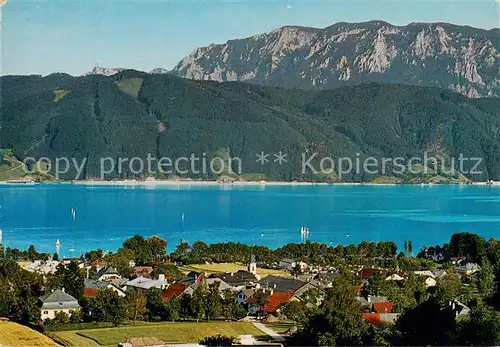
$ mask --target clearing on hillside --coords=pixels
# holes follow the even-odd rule
[[[52,346],[56,347],[58,345],[48,337],[38,332],[27,327],[13,322],[7,321],[0,321],[0,345],[5,346]]]
[[[143,80],[142,78],[130,78],[128,79],[121,80],[115,83],[117,84],[117,85],[120,90],[121,91],[131,96],[136,99],[137,99],[142,86]]]

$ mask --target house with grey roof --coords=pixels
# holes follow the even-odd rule
[[[442,269],[436,269],[432,270],[432,272],[437,280],[447,275],[448,274],[446,270]]]
[[[168,287],[169,283],[165,278],[166,275],[160,274],[157,279],[151,279],[143,277],[138,277],[125,283],[122,288],[126,291],[129,291],[133,289],[138,290],[146,291],[152,288],[164,289]]]
[[[325,288],[329,288],[333,287],[333,284],[336,278],[339,276],[338,273],[325,272],[321,272],[317,274],[316,274],[312,280],[311,279],[310,283],[318,287]]]
[[[214,274],[208,277],[211,278],[218,278],[222,280],[231,286],[236,289],[243,289],[248,286],[255,283],[259,280],[256,275],[248,271],[242,270],[238,270],[240,271],[229,273],[224,273]]]
[[[126,293],[122,290],[120,286],[112,282],[95,280],[91,279],[84,279],[84,296],[88,297],[92,297],[96,295],[99,290],[110,289],[117,293],[121,297],[125,297]]]
[[[272,289],[279,292],[287,292],[296,293],[297,291],[308,283],[294,278],[288,277],[282,277],[270,275],[258,281],[259,287],[263,289]]]
[[[41,320],[44,321],[48,318],[53,319],[58,312],[64,312],[70,316],[71,316],[73,312],[77,311],[81,308],[76,298],[64,292],[64,290],[57,289],[57,290],[51,292],[39,297],[41,316]]]
[[[120,280],[123,278],[122,277],[117,270],[117,269],[111,266],[106,266],[96,273],[93,277],[93,279],[101,281],[111,281]]]
[[[481,269],[479,265],[475,263],[466,263],[465,265],[459,266],[454,267],[453,270],[454,272],[459,274],[462,275],[471,275],[477,272]]]
[[[202,283],[208,288],[209,285],[216,282],[219,282],[219,290],[221,293],[225,290],[228,289],[234,291],[235,291],[235,288],[231,286],[219,278],[205,278],[200,281],[201,282],[195,283],[189,286],[183,291],[181,295],[187,294],[188,295],[193,295],[193,294],[197,287],[201,285]]]

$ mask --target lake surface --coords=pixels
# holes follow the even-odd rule
[[[0,185],[0,226],[3,230],[4,244],[10,247],[25,248],[33,244],[41,251],[54,253],[56,238],[61,240],[61,256],[79,255],[90,249],[116,250],[125,239],[137,234],[146,236],[157,235],[168,240],[169,252],[183,239],[191,243],[199,239],[207,243],[234,241],[250,244],[261,244],[276,248],[289,242],[301,242],[300,227],[304,225],[310,228],[309,240],[324,242],[332,245],[387,240],[395,241],[401,249],[405,240],[412,240],[416,251],[423,245],[433,245],[448,242],[452,234],[458,232],[474,232],[486,238],[500,236],[500,187],[476,186],[323,186],[259,186],[178,185],[160,186],[90,186],[66,184],[50,184],[27,186]],[[73,207],[76,212],[74,220],[71,213]]]

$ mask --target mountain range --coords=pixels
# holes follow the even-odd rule
[[[472,98],[495,96],[500,96],[500,29],[486,30],[443,23],[413,23],[406,26],[394,26],[381,20],[362,23],[337,23],[323,29],[293,26],[285,26],[271,32],[242,39],[229,40],[224,44],[215,44],[199,48],[179,62],[171,72],[178,76],[195,80],[232,81],[243,81],[265,85],[311,89],[327,89],[348,85],[370,82],[395,83],[445,88],[453,90]]]
[[[406,26],[395,26],[383,21],[372,21],[363,23],[337,23],[323,29],[295,26],[285,26],[270,32],[241,39],[230,40],[223,44],[214,44],[196,49],[193,53],[186,56],[170,71],[163,68],[152,69],[151,74],[171,73],[179,77],[197,80],[228,81],[241,81],[265,85],[307,89],[327,89],[370,82],[393,83],[436,87],[450,89],[471,98],[500,96],[500,29],[486,30],[446,23],[412,23]],[[89,74],[112,75],[125,69],[95,67]]]
[[[338,170],[318,174],[302,170],[302,155],[318,154],[310,163],[318,169],[321,158],[368,158],[422,157],[425,152],[450,166],[451,158],[465,157],[484,158],[479,168],[482,173],[468,177],[477,180],[500,179],[500,98],[472,99],[444,89],[393,84],[370,83],[327,90],[310,90],[290,89],[237,82],[198,81],[179,78],[171,74],[152,74],[131,70],[124,70],[110,76],[94,75],[75,77],[65,74],[54,74],[47,76],[2,76],[1,81],[0,148],[9,148],[18,159],[47,157],[51,160],[60,157],[74,158],[80,163],[86,160],[82,178],[100,178],[100,158],[147,158],[148,153],[157,158],[166,157],[170,158],[189,157],[192,152],[198,157],[242,158],[242,179],[306,180],[323,181],[371,181],[380,177],[364,170],[340,176]],[[444,173],[436,171],[429,175],[395,174],[389,164],[387,175],[405,182],[424,181],[444,177]],[[126,164],[121,171],[117,169],[104,175],[105,179],[146,177],[145,172],[134,173]],[[215,178],[214,174],[189,172],[180,176],[207,179]],[[281,151],[287,154],[286,161],[279,166],[272,156]],[[270,155],[268,162],[260,164],[255,156],[262,152]],[[70,168],[63,178],[75,178],[75,168]]]

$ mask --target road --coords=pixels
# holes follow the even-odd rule
[[[262,323],[256,322],[252,322],[253,325],[258,329],[262,331],[273,338],[274,341],[279,342],[284,342],[285,340],[285,338],[281,335],[276,332]]]

